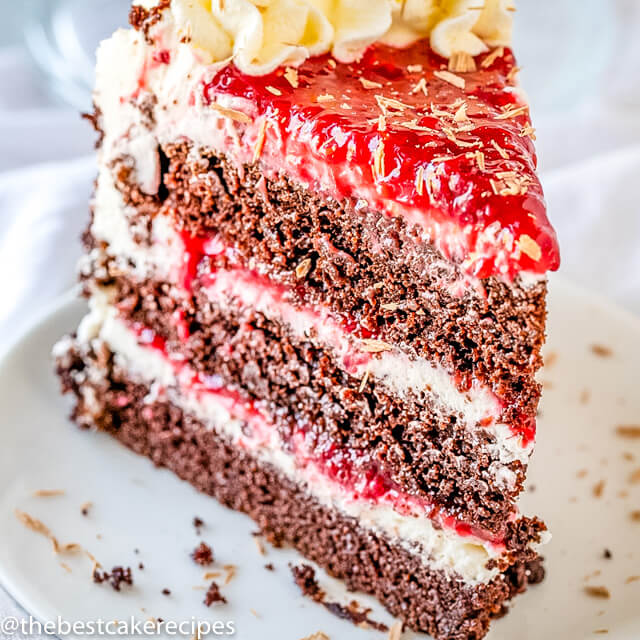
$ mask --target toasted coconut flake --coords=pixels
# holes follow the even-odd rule
[[[381,83],[374,81],[368,79],[363,77],[359,77],[358,79],[362,85],[364,89],[369,89],[382,88],[383,86]]]
[[[400,123],[400,127],[401,126],[410,130],[422,132],[432,132],[435,130],[430,128],[419,125],[417,119],[412,120]]]
[[[377,94],[375,97],[378,105],[381,110],[386,114],[390,110],[399,111],[403,111],[408,108],[412,108],[410,106],[396,99],[387,97]]]
[[[464,90],[466,86],[466,82],[465,79],[449,71],[442,70],[434,71],[434,76],[441,80],[450,84],[462,90]]]
[[[298,88],[299,82],[298,71],[294,68],[288,67],[284,74],[285,79],[290,83],[293,88]]]
[[[402,621],[396,621],[392,626],[389,631],[388,640],[400,640],[402,634],[403,626]]]
[[[604,480],[600,480],[593,488],[592,490],[593,496],[596,498],[600,498],[603,494],[606,482]]]
[[[592,344],[591,349],[592,353],[597,356],[603,358],[607,358],[612,356],[613,354],[612,350],[608,347],[600,344]]]
[[[61,562],[60,565],[67,573],[72,573],[72,570],[70,566],[63,562]]]
[[[337,67],[337,63],[335,59],[331,58],[327,61],[328,66],[333,69],[334,69]]]
[[[423,76],[412,88],[410,92],[411,94],[415,94],[421,91],[426,97],[428,94],[428,92],[426,80]]]
[[[416,174],[416,178],[415,182],[416,190],[419,195],[423,195],[424,181],[424,166],[419,166]]]
[[[258,536],[253,536],[254,541],[260,555],[266,555],[266,551],[262,539]]]
[[[502,120],[514,118],[527,112],[529,106],[523,105],[518,107],[510,107],[506,109],[501,113],[495,116],[497,120]]]
[[[610,592],[606,587],[602,586],[585,586],[584,589],[585,593],[591,597],[603,599],[610,599]]]
[[[321,103],[323,103],[335,101],[335,97],[331,94],[326,93],[324,94],[318,95],[316,99],[316,102]]]
[[[453,53],[449,59],[448,68],[449,72],[460,73],[464,73],[473,72],[477,70],[475,59],[471,55],[466,52],[458,51]]]
[[[378,178],[383,178],[385,175],[385,160],[384,141],[380,139],[374,153],[374,175]]]
[[[460,106],[455,113],[453,118],[455,122],[464,122],[469,120],[467,113],[467,103],[463,102]]]
[[[509,157],[507,153],[495,140],[491,140],[491,144],[496,150],[503,159],[508,159],[508,156]]]
[[[300,639],[301,640],[330,640],[329,636],[328,636],[323,632],[319,631]]]
[[[39,520],[24,512],[16,509],[15,514],[18,520],[26,527],[39,534],[44,536],[50,540],[55,554],[64,553],[73,553],[82,551],[82,547],[76,543],[72,543],[60,544],[56,537],[52,533],[47,526]]]
[[[423,65],[421,64],[413,64],[407,66],[407,71],[410,73],[419,73],[423,71]]]
[[[640,425],[620,425],[616,427],[616,434],[620,437],[630,439],[640,439]],[[608,355],[612,355],[610,349]]]
[[[383,132],[386,130],[386,119],[384,114],[380,114],[378,118],[378,131]]]
[[[532,140],[536,141],[536,137],[535,132],[536,132],[535,128],[529,125],[522,128],[518,135],[521,137],[528,137]]]
[[[260,157],[264,146],[266,135],[267,120],[265,117],[261,122],[259,129],[253,156],[253,163],[256,163]]]
[[[53,497],[65,495],[65,490],[57,489],[42,489],[34,491],[33,496],[36,497]]]
[[[640,484],[640,467],[630,474],[629,478],[629,482],[632,484]]]
[[[479,170],[484,171],[485,169],[485,156],[483,152],[478,150],[479,151],[469,152],[465,154],[465,157],[475,160]]]
[[[228,108],[223,106],[216,102],[212,102],[209,106],[216,111],[225,117],[237,122],[244,123],[249,123],[253,120],[246,114],[240,111]]]
[[[521,68],[516,66],[512,68],[509,72],[506,77],[507,82],[510,82],[514,80],[516,75],[520,72]]]
[[[629,584],[640,581],[640,575],[633,575],[631,576],[630,576],[626,579],[625,584]]]
[[[518,239],[516,244],[520,251],[528,256],[535,261],[539,261],[542,255],[541,249],[537,242],[530,237],[526,234],[522,234]]]
[[[222,567],[226,574],[224,581],[224,585],[226,585],[235,577],[236,573],[236,566],[232,564],[227,564]]]
[[[271,93],[276,96],[280,96],[282,95],[282,91],[270,85],[268,85],[264,88]]]
[[[504,47],[501,46],[494,49],[485,57],[481,63],[481,68],[487,68],[491,66],[495,60],[503,56],[504,54]]]
[[[310,258],[305,258],[298,264],[295,270],[296,278],[298,279],[302,279],[306,277],[310,271],[312,266],[312,262]]]
[[[378,353],[392,350],[392,345],[381,340],[375,339],[362,339],[361,342],[361,347],[363,351],[373,353]]]
[[[366,386],[370,373],[369,369],[367,367],[364,374],[359,387],[359,393],[363,392]]]
[[[203,580],[206,581],[212,580],[220,577],[221,573],[218,571],[207,571],[203,576]]]

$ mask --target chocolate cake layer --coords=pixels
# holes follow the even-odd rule
[[[524,479],[524,466],[516,461],[507,466],[515,481],[512,487],[497,484],[495,470],[489,467],[496,462],[487,449],[496,439],[479,425],[468,426],[457,417],[410,393],[401,399],[370,379],[363,385],[338,366],[331,354],[312,342],[294,338],[286,328],[251,310],[222,308],[209,300],[202,290],[196,290],[193,298],[186,299],[169,284],[150,281],[139,283],[122,274],[108,262],[97,269],[103,276],[96,284],[113,287],[113,303],[126,321],[144,325],[166,340],[168,352],[180,355],[199,372],[220,377],[225,385],[266,403],[267,413],[272,416],[287,441],[302,423],[313,438],[314,448],[321,451],[330,443],[356,450],[409,493],[430,499],[451,515],[495,533],[501,532],[512,513]],[[181,326],[188,326],[189,338],[181,336],[175,322],[176,311],[180,311]]]
[[[429,633],[439,640],[480,640],[487,631],[491,616],[500,614],[507,599],[544,577],[540,561],[530,550],[522,549],[515,565],[490,583],[471,586],[425,566],[419,557],[386,539],[360,527],[356,520],[321,505],[301,488],[293,484],[268,465],[259,463],[250,455],[234,447],[175,406],[159,400],[149,402],[149,388],[131,381],[126,372],[114,365],[109,351],[103,350],[96,354],[81,356],[73,350],[57,364],[64,390],[77,396],[73,418],[80,426],[104,429],[137,453],[147,456],[157,465],[167,467],[200,490],[215,497],[225,505],[250,515],[274,544],[290,544],[335,576],[344,580],[349,588],[374,594],[393,614],[402,618],[410,628]],[[78,385],[79,373],[95,366],[105,377],[86,375],[82,386]],[[85,401],[88,388],[92,390],[90,406]],[[513,530],[516,539],[520,532]]]
[[[475,378],[488,385],[505,403],[504,421],[533,423],[541,388],[533,378],[541,363],[540,350],[544,337],[546,283],[542,280],[528,288],[506,284],[493,277],[482,282],[483,292],[472,292],[459,266],[449,261],[421,239],[418,227],[410,228],[404,221],[374,212],[361,203],[347,200],[341,202],[315,194],[281,175],[272,179],[264,176],[258,165],[245,166],[240,172],[224,159],[209,153],[194,154],[187,143],[169,145],[162,150],[162,185],[156,198],[141,193],[135,182],[135,169],[129,163],[113,167],[126,202],[146,213],[154,206],[173,215],[177,225],[193,234],[217,234],[240,252],[247,264],[260,264],[270,277],[294,288],[303,303],[322,304],[357,321],[362,328],[417,355],[435,359],[458,376],[462,389]],[[311,267],[302,279],[295,272],[303,260],[309,260]]]

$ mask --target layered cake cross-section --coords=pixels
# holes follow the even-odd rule
[[[543,577],[538,548],[548,535],[541,519],[520,515],[516,505],[534,443],[540,386],[535,380],[545,328],[546,272],[559,267],[558,249],[538,178],[529,110],[516,82],[517,68],[509,46],[513,8],[502,0],[447,2],[399,0],[161,0],[133,5],[129,29],[119,30],[99,47],[93,121],[99,132],[99,168],[80,276],[91,308],[75,335],[62,339],[54,351],[64,390],[76,396],[73,418],[80,426],[100,429],[231,507],[248,513],[275,544],[289,544],[355,589],[371,593],[409,626],[443,640],[479,640],[512,596]]]

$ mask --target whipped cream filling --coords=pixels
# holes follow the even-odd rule
[[[206,54],[209,63],[232,60],[242,72],[252,75],[264,75],[283,65],[298,65],[308,57],[331,52],[341,63],[357,60],[368,46],[378,41],[397,46],[407,46],[416,40],[428,37],[434,51],[447,58],[461,52],[474,56],[487,51],[489,46],[508,45],[511,40],[513,6],[509,0],[349,0],[211,0],[173,0],[162,21],[175,33],[176,41],[187,39],[192,47]],[[138,0],[133,3],[149,9],[158,4],[157,0]]]
[[[459,392],[451,375],[441,367],[423,358],[411,358],[394,345],[391,350],[374,353],[367,351],[369,343],[353,338],[332,316],[328,310],[321,307],[306,310],[297,308],[288,302],[286,290],[277,285],[266,286],[246,271],[218,270],[206,289],[210,299],[219,303],[257,310],[271,320],[283,323],[298,338],[304,340],[310,336],[330,352],[349,374],[361,379],[366,375],[401,396],[410,391],[417,395],[432,398],[442,415],[456,414],[469,429],[483,429],[495,439],[487,451],[494,461],[490,473],[509,491],[515,486],[516,477],[507,466],[516,460],[526,465],[533,449],[533,442],[523,446],[522,439],[507,425],[496,420],[500,413],[500,403],[490,390],[476,383],[467,393]],[[102,168],[99,174],[95,196],[92,232],[96,238],[108,244],[107,253],[116,260],[120,269],[138,279],[154,278],[168,281],[179,287],[184,256],[184,242],[165,215],[155,215],[151,226],[150,243],[141,244],[135,241],[131,224],[135,211],[129,211],[115,186],[110,169]],[[224,248],[213,241],[211,252],[218,253]],[[480,426],[483,421],[490,424]]]
[[[192,388],[193,373],[185,364],[176,374],[176,368],[160,351],[140,344],[138,337],[118,316],[116,309],[109,304],[108,291],[97,291],[90,302],[91,311],[83,320],[78,330],[78,341],[82,344],[98,346],[100,342],[105,343],[114,354],[117,364],[124,367],[134,379],[151,387],[148,402],[164,397],[198,419],[205,425],[251,453],[264,462],[272,465],[296,484],[303,487],[322,504],[358,519],[360,525],[381,534],[422,558],[423,562],[433,569],[445,571],[454,579],[460,579],[472,585],[488,582],[499,574],[497,569],[487,569],[487,560],[499,558],[502,553],[501,547],[471,536],[461,536],[454,529],[436,528],[425,514],[401,514],[387,503],[354,498],[352,493],[328,478],[310,461],[301,462],[285,450],[276,430],[266,422],[235,414],[235,408],[215,394],[204,393]],[[255,435],[248,436],[242,426],[249,419]],[[69,346],[66,342],[55,349],[58,355]],[[88,375],[99,376],[101,372],[93,371]]]

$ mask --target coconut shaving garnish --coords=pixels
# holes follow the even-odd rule
[[[513,67],[509,72],[506,77],[507,82],[511,82],[520,71],[522,69],[519,67]]]
[[[378,339],[361,339],[362,350],[367,352],[374,353],[378,353],[392,350],[392,346],[390,344]]]
[[[388,640],[400,640],[402,633],[403,626],[402,622],[398,621],[392,625],[389,631]]]
[[[36,497],[53,497],[65,495],[65,491],[57,489],[42,489],[34,491],[33,496]]]
[[[298,75],[298,71],[294,68],[288,67],[284,74],[285,79],[290,83],[293,88],[298,88],[299,84]]]
[[[369,376],[370,372],[368,368],[367,368],[361,381],[359,388],[359,393],[363,392],[366,386]]]
[[[426,96],[428,95],[426,79],[423,77],[413,86],[410,92],[411,94],[415,94],[420,91]]]
[[[467,110],[467,105],[464,101],[457,110],[454,115],[454,122],[464,122],[469,120],[466,110]]]
[[[496,150],[503,159],[508,159],[508,156],[509,157],[507,153],[495,140],[491,140],[490,142],[491,144]]]
[[[616,427],[616,433],[619,437],[631,439],[640,439],[640,425],[620,425]],[[611,350],[607,349],[607,356],[611,356]]]
[[[223,565],[223,569],[226,573],[224,581],[224,585],[226,585],[235,577],[236,573],[236,566],[231,564],[226,564],[228,565]]]
[[[423,195],[424,177],[424,166],[419,166],[416,174],[416,178],[415,182],[416,190],[419,195]]]
[[[328,636],[323,632],[319,631],[314,633],[313,634],[300,639],[301,640],[330,640],[329,636]]]
[[[320,95],[316,97],[316,102],[321,103],[323,103],[335,101],[335,97],[331,94],[326,93]]]
[[[462,90],[464,90],[466,86],[466,82],[465,79],[449,71],[442,70],[434,71],[434,76],[441,80],[450,84]]]
[[[532,140],[536,140],[535,130],[536,129],[529,125],[530,126],[523,127],[519,133],[520,138],[521,137],[528,137]]]
[[[520,251],[528,256],[535,261],[540,260],[542,253],[541,249],[537,242],[530,237],[526,234],[522,234],[517,240],[516,245],[520,250]]]
[[[481,68],[487,68],[491,66],[495,60],[503,56],[504,54],[504,47],[500,46],[493,50],[485,57],[481,63]]]
[[[305,278],[311,270],[312,262],[310,258],[306,258],[300,262],[297,266],[295,270],[296,278],[301,279]]]
[[[386,119],[383,113],[378,118],[378,131],[383,133],[386,129]]]
[[[408,65],[406,68],[409,73],[419,73],[423,71],[423,65],[421,64],[411,64],[413,65]]]
[[[517,107],[510,107],[506,109],[495,117],[498,120],[510,119],[516,117],[525,113],[529,108],[525,105]]]
[[[259,159],[263,149],[266,135],[267,120],[265,117],[261,122],[259,129],[255,147],[254,146],[253,162],[255,163]]]
[[[448,67],[448,71],[456,73],[464,73],[473,72],[477,70],[475,59],[471,55],[465,52],[460,51],[456,52],[453,52],[449,60]]]
[[[400,123],[400,126],[412,130],[420,132],[433,132],[434,129],[427,127],[419,125],[417,119],[412,120]]]
[[[282,91],[270,85],[269,85],[265,87],[267,91],[268,91],[274,95],[276,96],[280,96],[282,95]]]
[[[602,586],[585,586],[584,589],[585,593],[590,596],[595,598],[606,599],[610,599],[610,592],[606,587]]]
[[[243,112],[228,108],[223,106],[216,102],[212,102],[209,106],[216,111],[222,115],[231,119],[237,122],[244,123],[248,123],[253,122],[251,118]]]
[[[408,108],[412,108],[410,106],[396,99],[387,97],[377,94],[375,98],[379,107],[386,115],[389,110],[398,111],[403,111]]]
[[[374,153],[374,175],[378,178],[383,178],[385,175],[385,157],[384,144],[383,140],[379,140],[378,144]]]
[[[359,77],[358,79],[364,88],[367,89],[382,88],[383,86],[381,83],[369,80],[369,79],[363,77]]]
[[[481,151],[476,151],[474,152],[468,152],[465,157],[475,160],[478,167],[480,171],[485,171],[485,154]]]
[[[26,527],[39,534],[44,536],[49,539],[52,544],[53,550],[55,554],[64,553],[73,553],[80,552],[84,549],[77,543],[71,543],[61,544],[46,525],[39,520],[22,511],[16,509],[15,514],[18,520]]]

